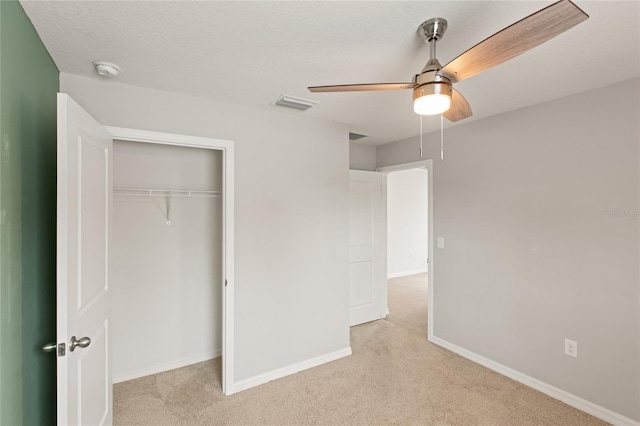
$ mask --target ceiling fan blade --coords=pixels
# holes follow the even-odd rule
[[[457,82],[473,76],[487,69],[500,64],[521,54],[545,42],[569,29],[588,18],[587,14],[569,0],[561,0],[507,27],[472,47],[444,66],[438,73],[448,78],[453,82]]]
[[[462,94],[455,89],[453,89],[452,92],[451,104],[449,109],[443,113],[444,117],[451,122],[455,122],[472,116],[472,112],[471,108],[469,104]]]
[[[371,84],[357,84],[343,85],[319,86],[307,87],[312,92],[339,92],[362,91],[372,91],[395,90],[413,89],[415,85],[414,83],[373,83]]]

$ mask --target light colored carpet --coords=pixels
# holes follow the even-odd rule
[[[227,397],[221,394],[219,359],[115,385],[114,390],[114,425],[289,425],[312,424],[381,425],[391,424],[452,425],[593,425],[604,423],[584,413],[449,352],[386,320],[381,320],[351,328],[352,356],[327,364]]]

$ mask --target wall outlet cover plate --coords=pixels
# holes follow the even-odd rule
[[[565,338],[565,354],[574,358],[578,358],[578,345],[576,341],[573,341]]]

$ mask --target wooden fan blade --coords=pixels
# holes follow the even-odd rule
[[[395,90],[413,89],[415,85],[412,83],[374,83],[372,84],[363,84],[343,85],[321,86],[307,87],[312,92],[339,92],[362,91],[372,91]]]
[[[545,42],[569,29],[588,18],[587,14],[569,0],[561,0],[509,26],[477,44],[444,66],[438,73],[448,78],[453,82],[457,82],[473,76],[489,68],[496,66],[525,52]]]
[[[443,113],[444,117],[451,122],[455,122],[472,116],[472,112],[471,108],[469,104],[462,94],[455,89],[453,89],[452,92],[451,104],[449,109]]]

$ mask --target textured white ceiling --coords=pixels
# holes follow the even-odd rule
[[[370,135],[359,142],[375,145],[419,134],[419,120],[412,110],[411,91],[310,94],[305,87],[314,85],[410,81],[428,59],[429,49],[417,34],[418,24],[431,17],[445,17],[449,23],[448,31],[438,46],[438,57],[443,65],[476,43],[516,21],[552,3],[548,1],[293,1],[161,1],[20,1],[61,72],[99,78],[90,63],[95,59],[118,63],[122,70],[118,82],[184,93],[261,108],[277,108],[269,104],[282,93],[320,101],[319,105],[308,111],[292,113],[347,123],[352,131]],[[640,76],[640,1],[584,1],[576,0],[576,4],[591,16],[587,21],[517,58],[456,85],[473,107],[474,117],[460,123],[516,109]],[[425,117],[425,132],[439,127],[438,117]]]

